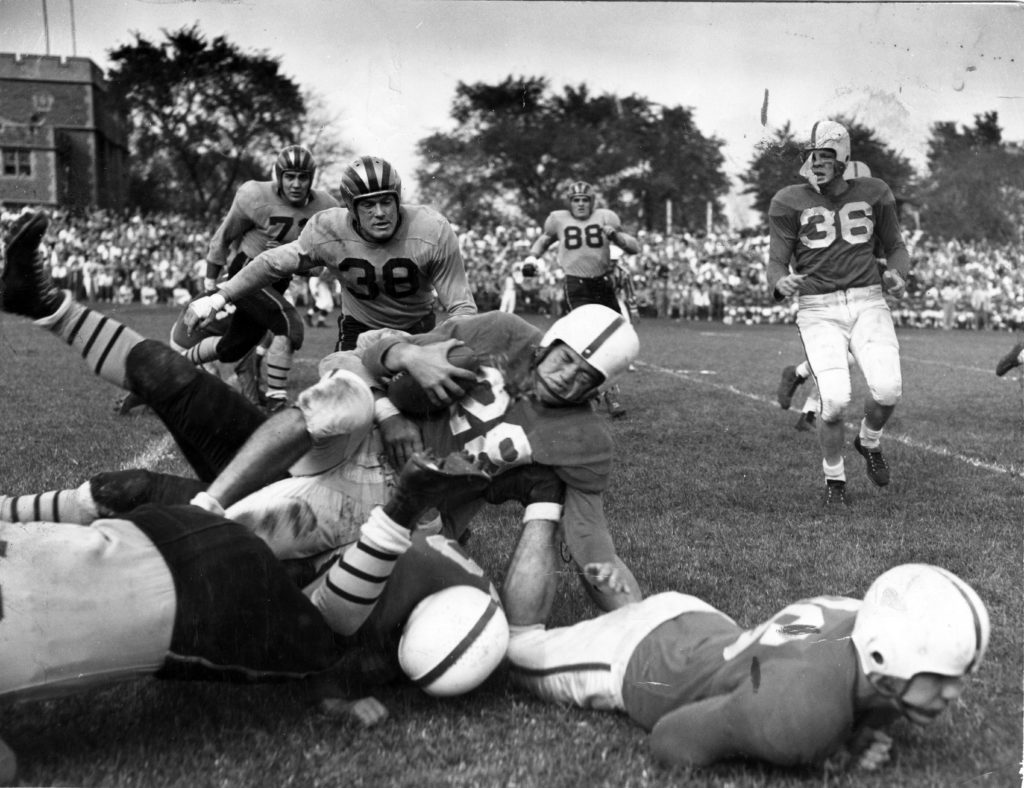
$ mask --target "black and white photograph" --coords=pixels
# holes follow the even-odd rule
[[[1008,2],[655,2],[512,0],[0,0],[0,787],[357,786],[740,788],[1019,786],[1024,765],[1024,5]]]

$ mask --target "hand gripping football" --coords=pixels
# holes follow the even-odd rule
[[[388,387],[387,394],[388,398],[399,410],[408,415],[417,416],[434,415],[447,409],[447,405],[433,405],[426,392],[412,376],[405,372],[400,372],[393,377]],[[476,370],[480,364],[480,360],[470,348],[464,345],[453,347],[448,354],[448,361],[455,366],[468,370]]]

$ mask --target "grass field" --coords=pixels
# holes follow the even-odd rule
[[[994,629],[988,657],[959,704],[930,729],[896,726],[893,763],[880,775],[831,776],[818,769],[782,770],[738,762],[695,772],[659,768],[648,755],[644,732],[621,716],[546,706],[510,687],[502,670],[470,696],[440,703],[406,687],[378,693],[392,714],[384,726],[366,731],[316,715],[297,686],[250,687],[144,681],[3,711],[0,734],[20,755],[22,785],[159,786],[721,786],[1018,786],[1022,750],[1024,418],[1021,387],[1014,374],[996,379],[993,364],[1013,343],[1009,334],[912,330],[901,332],[905,395],[882,441],[894,475],[889,488],[874,489],[852,447],[846,452],[852,511],[826,516],[819,505],[823,482],[816,439],[792,429],[802,392],[789,413],[780,411],[773,396],[781,367],[801,358],[794,326],[730,326],[646,320],[640,324],[641,360],[622,386],[628,417],[613,424],[618,463],[606,504],[617,545],[647,594],[673,588],[704,598],[745,625],[755,625],[792,600],[824,593],[860,596],[877,573],[909,560],[936,563],[962,575],[986,600]],[[78,485],[92,473],[141,462],[181,472],[185,467],[154,416],[114,416],[115,390],[98,379],[59,341],[22,320],[4,316],[0,325],[0,388],[4,417],[0,422],[0,492],[17,494]],[[499,581],[518,527],[515,510],[487,511],[475,527],[469,550]],[[149,336],[164,338],[174,315],[164,308],[121,307],[109,311]],[[296,387],[313,380],[316,360],[333,346],[333,331],[311,330],[297,366]],[[565,581],[556,606],[555,624],[593,614],[578,587]]]

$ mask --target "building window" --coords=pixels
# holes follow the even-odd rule
[[[31,158],[31,154],[28,150],[4,148],[2,151],[2,172],[4,176],[32,176]]]

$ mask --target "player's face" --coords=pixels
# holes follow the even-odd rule
[[[812,150],[809,156],[811,160],[812,172],[817,180],[819,186],[829,183],[839,175],[837,164],[837,157],[835,151],[828,149]]]
[[[391,238],[397,228],[399,215],[398,202],[393,193],[362,198],[355,205],[357,217],[361,231],[371,240],[382,243]]]
[[[591,215],[593,202],[591,198],[586,196],[578,195],[570,198],[570,212],[574,219],[587,219]]]
[[[963,690],[963,679],[959,677],[945,676],[929,673],[922,673],[916,675],[907,682],[900,696],[900,707],[904,715],[913,722],[922,725],[928,725],[947,708],[949,704],[959,698]]]
[[[286,171],[282,174],[281,181],[282,192],[285,198],[288,202],[295,206],[301,205],[306,201],[311,187],[312,180],[312,176],[309,172]]]
[[[562,342],[554,345],[537,365],[534,377],[534,392],[538,400],[545,404],[553,406],[578,403],[603,381],[603,376],[576,352]]]

